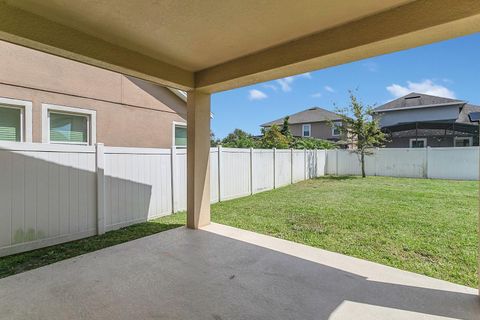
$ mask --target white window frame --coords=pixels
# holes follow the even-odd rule
[[[302,124],[302,137],[311,137],[311,124]],[[305,131],[304,127],[305,128],[308,128],[308,133],[309,133],[308,135],[304,135]]]
[[[413,148],[413,146],[412,146],[414,141],[423,141],[424,143],[424,148],[428,147],[427,146],[427,138],[411,138],[409,141],[409,148]]]
[[[0,107],[6,108],[21,109],[20,120],[20,142],[32,142],[32,102],[30,101],[0,97]]]
[[[332,132],[331,132],[333,137],[337,137],[340,136],[341,132],[340,133],[340,129],[338,134],[335,133],[335,128],[341,126],[342,126],[342,122],[338,121],[334,121],[336,122],[333,122],[332,128]]]
[[[85,109],[74,107],[70,107],[58,105],[50,104],[42,104],[42,143],[57,144],[63,144],[86,145],[92,145],[96,144],[96,110]],[[80,116],[85,116],[87,119],[87,142],[70,142],[50,141],[50,114],[51,112],[55,113]]]
[[[468,139],[469,141],[469,147],[473,146],[473,137],[454,137],[454,147],[456,147],[456,141],[459,140],[463,140]]]
[[[177,126],[181,126],[187,128],[187,124],[188,123],[184,122],[173,121],[172,124],[172,146],[179,148],[186,148],[186,146],[177,146],[175,143],[175,127]]]

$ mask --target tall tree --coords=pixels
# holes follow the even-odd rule
[[[384,146],[387,141],[387,137],[381,130],[379,124],[379,118],[373,118],[373,107],[362,104],[357,98],[351,90],[350,93],[350,102],[349,107],[337,110],[342,120],[342,124],[339,128],[344,141],[341,142],[354,147],[351,151],[357,154],[361,163],[362,177],[366,177],[365,168],[365,156],[373,153],[371,149]]]
[[[280,132],[281,130],[282,135],[284,135],[288,140],[292,140],[293,138],[293,136],[290,129],[289,122],[289,116],[286,116],[284,119],[282,126]]]
[[[287,137],[282,134],[281,130],[278,126],[274,124],[270,128],[266,128],[262,129],[263,135],[260,143],[262,148],[269,149],[273,148],[282,149],[288,149],[291,141]]]
[[[258,144],[254,137],[250,134],[240,129],[235,129],[232,133],[228,134],[221,142],[221,145],[225,147],[234,148],[247,148],[254,147]]]

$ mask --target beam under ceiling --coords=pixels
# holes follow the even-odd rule
[[[195,86],[204,92],[216,92],[230,89],[341,64],[452,38],[480,31],[480,0],[418,0],[413,2],[355,21],[283,44],[209,68],[200,71],[195,73]]]

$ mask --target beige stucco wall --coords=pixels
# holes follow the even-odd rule
[[[337,140],[340,138],[337,136],[332,136],[332,130],[329,122],[315,122],[314,123],[310,123],[311,125],[311,136],[315,138],[333,140]],[[290,129],[293,135],[296,136],[302,136],[302,125],[304,124],[290,124]]]
[[[186,103],[168,89],[145,81],[129,77],[113,72],[39,52],[4,42],[0,42],[0,97],[32,101],[33,107],[33,142],[42,142],[41,113],[42,103],[96,110],[96,140],[110,146],[141,147],[170,147],[172,143],[172,121],[186,122]]]

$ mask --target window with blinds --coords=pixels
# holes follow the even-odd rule
[[[175,125],[175,146],[186,147],[187,143],[187,128],[184,126],[179,125]]]
[[[88,143],[88,116],[70,114],[49,112],[50,124],[50,141],[54,142],[75,143],[84,144]]]
[[[22,127],[22,110],[18,108],[13,108],[2,106],[0,104],[0,140],[7,141],[13,141],[20,142],[22,137],[21,133]]]

